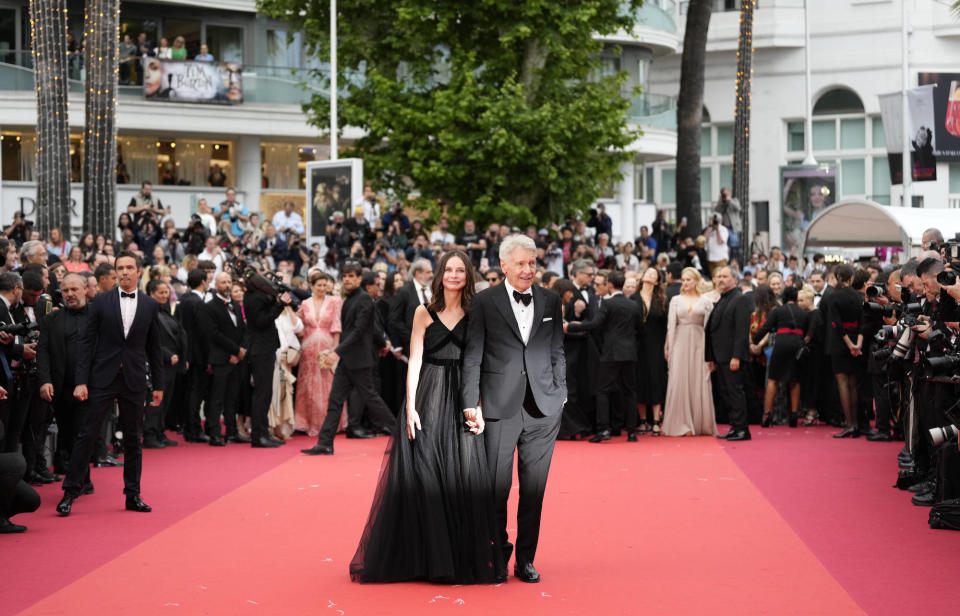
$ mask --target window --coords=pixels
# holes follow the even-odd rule
[[[645,59],[639,59],[637,66],[637,85],[645,88],[647,84],[647,80],[649,65],[649,60]]]
[[[842,184],[841,192],[843,196],[860,195],[866,195],[865,164],[864,159],[846,159],[840,161],[841,180]]]
[[[702,202],[710,202],[713,193],[712,180],[712,167],[701,167],[700,187],[701,199]]]
[[[719,183],[721,188],[725,187],[730,188],[733,184],[733,168],[732,164],[722,163],[719,167]]]
[[[0,136],[0,161],[2,161],[2,181],[34,181],[36,136],[32,133],[4,132]]]
[[[655,203],[654,188],[654,167],[649,166],[645,169],[646,183],[646,192],[645,199],[647,203]]]
[[[163,24],[163,37],[167,39],[169,46],[173,47],[175,39],[181,35],[184,39],[188,58],[192,58],[199,52],[199,48],[201,41],[201,22],[197,20],[164,19]]]
[[[864,107],[858,95],[851,90],[843,88],[837,88],[826,92],[818,99],[813,108],[813,115],[856,114],[864,114]]]
[[[840,119],[840,148],[845,150],[854,149],[862,149],[866,148],[865,129],[866,120],[863,118],[853,118],[849,119]]]
[[[890,180],[888,158],[885,156],[874,156],[872,159],[872,199],[878,203],[886,205],[890,205]],[[957,174],[958,181],[960,181],[960,174]],[[953,180],[953,175],[951,172],[951,183]]]
[[[205,38],[209,51],[217,61],[242,63],[244,59],[244,29],[239,27],[212,25],[207,25]]]
[[[805,125],[803,121],[787,122],[787,152],[805,152]]]
[[[662,169],[661,178],[661,202],[666,203],[676,203],[676,169]]]
[[[949,194],[960,194],[960,163],[953,163],[949,165]]]
[[[645,192],[644,182],[645,178],[643,164],[634,164],[633,180],[634,178],[633,194],[634,200],[643,200]]]
[[[733,154],[734,146],[734,140],[733,125],[724,125],[722,126],[717,126],[717,155],[724,156]]]
[[[288,31],[282,30],[268,29],[266,35],[266,65],[272,67],[282,67],[301,68],[302,32],[293,32],[292,39],[288,39]]]
[[[836,149],[836,120],[819,120],[813,122],[813,127],[812,134],[814,151],[832,151]]]
[[[871,122],[872,130],[872,141],[871,146],[874,148],[882,148],[886,146],[884,129],[882,119],[878,116],[872,118]]]
[[[702,128],[701,134],[700,155],[703,157],[707,157],[711,156],[713,151],[712,146],[712,132],[710,127],[708,126]]]

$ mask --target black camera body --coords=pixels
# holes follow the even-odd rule
[[[38,323],[14,323],[0,326],[0,333],[3,333],[16,336],[21,336],[26,338],[39,337],[38,327],[39,327]]]

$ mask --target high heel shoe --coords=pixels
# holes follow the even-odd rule
[[[662,419],[657,419],[659,420],[654,421],[651,431],[651,436],[657,437],[661,436],[661,429]]]
[[[791,412],[788,419],[788,423],[789,427],[794,428],[798,427],[799,418],[800,414],[800,410],[793,412]]]
[[[807,427],[820,424],[818,411],[813,410],[809,410],[806,414],[805,418],[801,423],[802,426]]]
[[[846,427],[846,428],[840,432],[833,435],[834,438],[857,438],[860,434],[858,428],[855,426]]]
[[[761,427],[765,428],[770,427],[772,419],[772,412],[768,412],[763,414],[761,421]]]

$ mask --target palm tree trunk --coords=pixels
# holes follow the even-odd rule
[[[86,77],[85,88],[86,130],[84,138],[85,152],[83,171],[84,183],[84,231],[96,234],[111,235],[115,217],[117,152],[116,125],[118,70],[118,34],[119,0],[87,0],[85,16],[86,46]]]
[[[678,133],[677,138],[677,165],[676,178],[677,220],[686,216],[688,221],[687,229],[692,236],[698,235],[702,227],[701,210],[700,164],[701,130],[704,88],[704,70],[708,29],[712,11],[713,0],[691,0],[688,7],[681,67],[681,73],[677,112]]]
[[[749,181],[750,125],[752,65],[752,56],[753,52],[752,39],[755,0],[741,0],[740,27],[736,88],[733,167],[733,196],[737,198],[741,204],[742,230],[740,240],[741,250],[745,246],[749,247],[749,216],[750,212]]]
[[[37,189],[36,212],[38,229],[44,237],[54,226],[69,232],[71,203],[70,188],[71,163],[67,97],[68,93],[67,22],[67,0],[31,0],[29,5],[33,56],[37,97]]]

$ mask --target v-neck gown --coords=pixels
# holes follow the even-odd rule
[[[369,518],[350,568],[351,580],[359,582],[395,582],[415,580],[457,584],[493,583],[506,571],[496,537],[493,491],[482,435],[473,435],[466,426],[459,401],[463,351],[466,333],[466,317],[450,331],[432,311],[433,322],[425,329],[423,359],[414,406],[419,413],[422,429],[411,442],[406,435],[406,412],[400,412],[397,428],[385,455]]]

